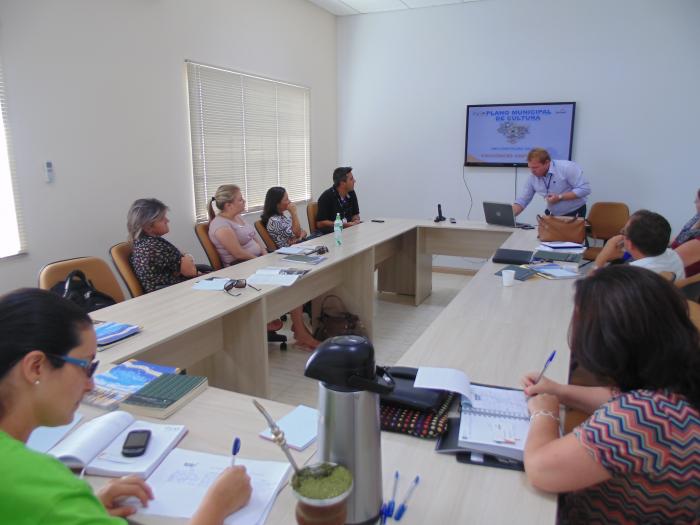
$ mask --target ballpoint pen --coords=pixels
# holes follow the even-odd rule
[[[236,458],[236,457],[240,450],[241,445],[241,441],[239,437],[235,437],[235,438],[232,445],[232,449],[231,466],[235,466]]]
[[[413,481],[407,492],[406,496],[405,496],[403,501],[398,508],[394,517],[394,521],[400,521],[406,510],[408,502],[420,480],[420,476],[418,474]]]
[[[539,383],[539,382],[542,378],[546,370],[553,360],[556,354],[556,350],[553,350],[552,352],[546,361],[540,373],[534,383],[535,384]]]
[[[392,492],[392,496],[387,504],[386,509],[386,517],[392,517],[394,513],[395,507],[395,501],[399,476],[399,471],[397,470],[394,475],[394,483]]]

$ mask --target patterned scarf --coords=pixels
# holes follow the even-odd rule
[[[676,238],[675,242],[677,246],[691,240],[700,237],[700,229],[693,229],[693,226],[700,221],[700,213],[696,214],[685,224]]]

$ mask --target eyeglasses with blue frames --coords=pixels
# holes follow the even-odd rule
[[[99,364],[99,360],[87,361],[89,360],[80,359],[67,356],[53,354],[45,352],[45,356],[46,355],[52,358],[58,359],[67,363],[72,364],[79,367],[83,369],[88,378],[92,378]]]

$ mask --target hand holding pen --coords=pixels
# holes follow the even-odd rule
[[[554,350],[547,359],[542,369],[539,373],[535,372],[531,372],[524,376],[522,380],[526,396],[534,396],[538,394],[550,394],[557,395],[559,384],[545,377],[544,374],[556,355],[556,350]]]
[[[236,458],[236,457],[240,450],[241,446],[241,441],[239,437],[235,437],[235,438],[232,445],[232,449],[231,466],[235,466]]]

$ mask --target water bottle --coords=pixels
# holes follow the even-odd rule
[[[343,223],[339,213],[337,213],[334,223],[334,236],[335,242],[337,246],[342,246],[342,239]]]

